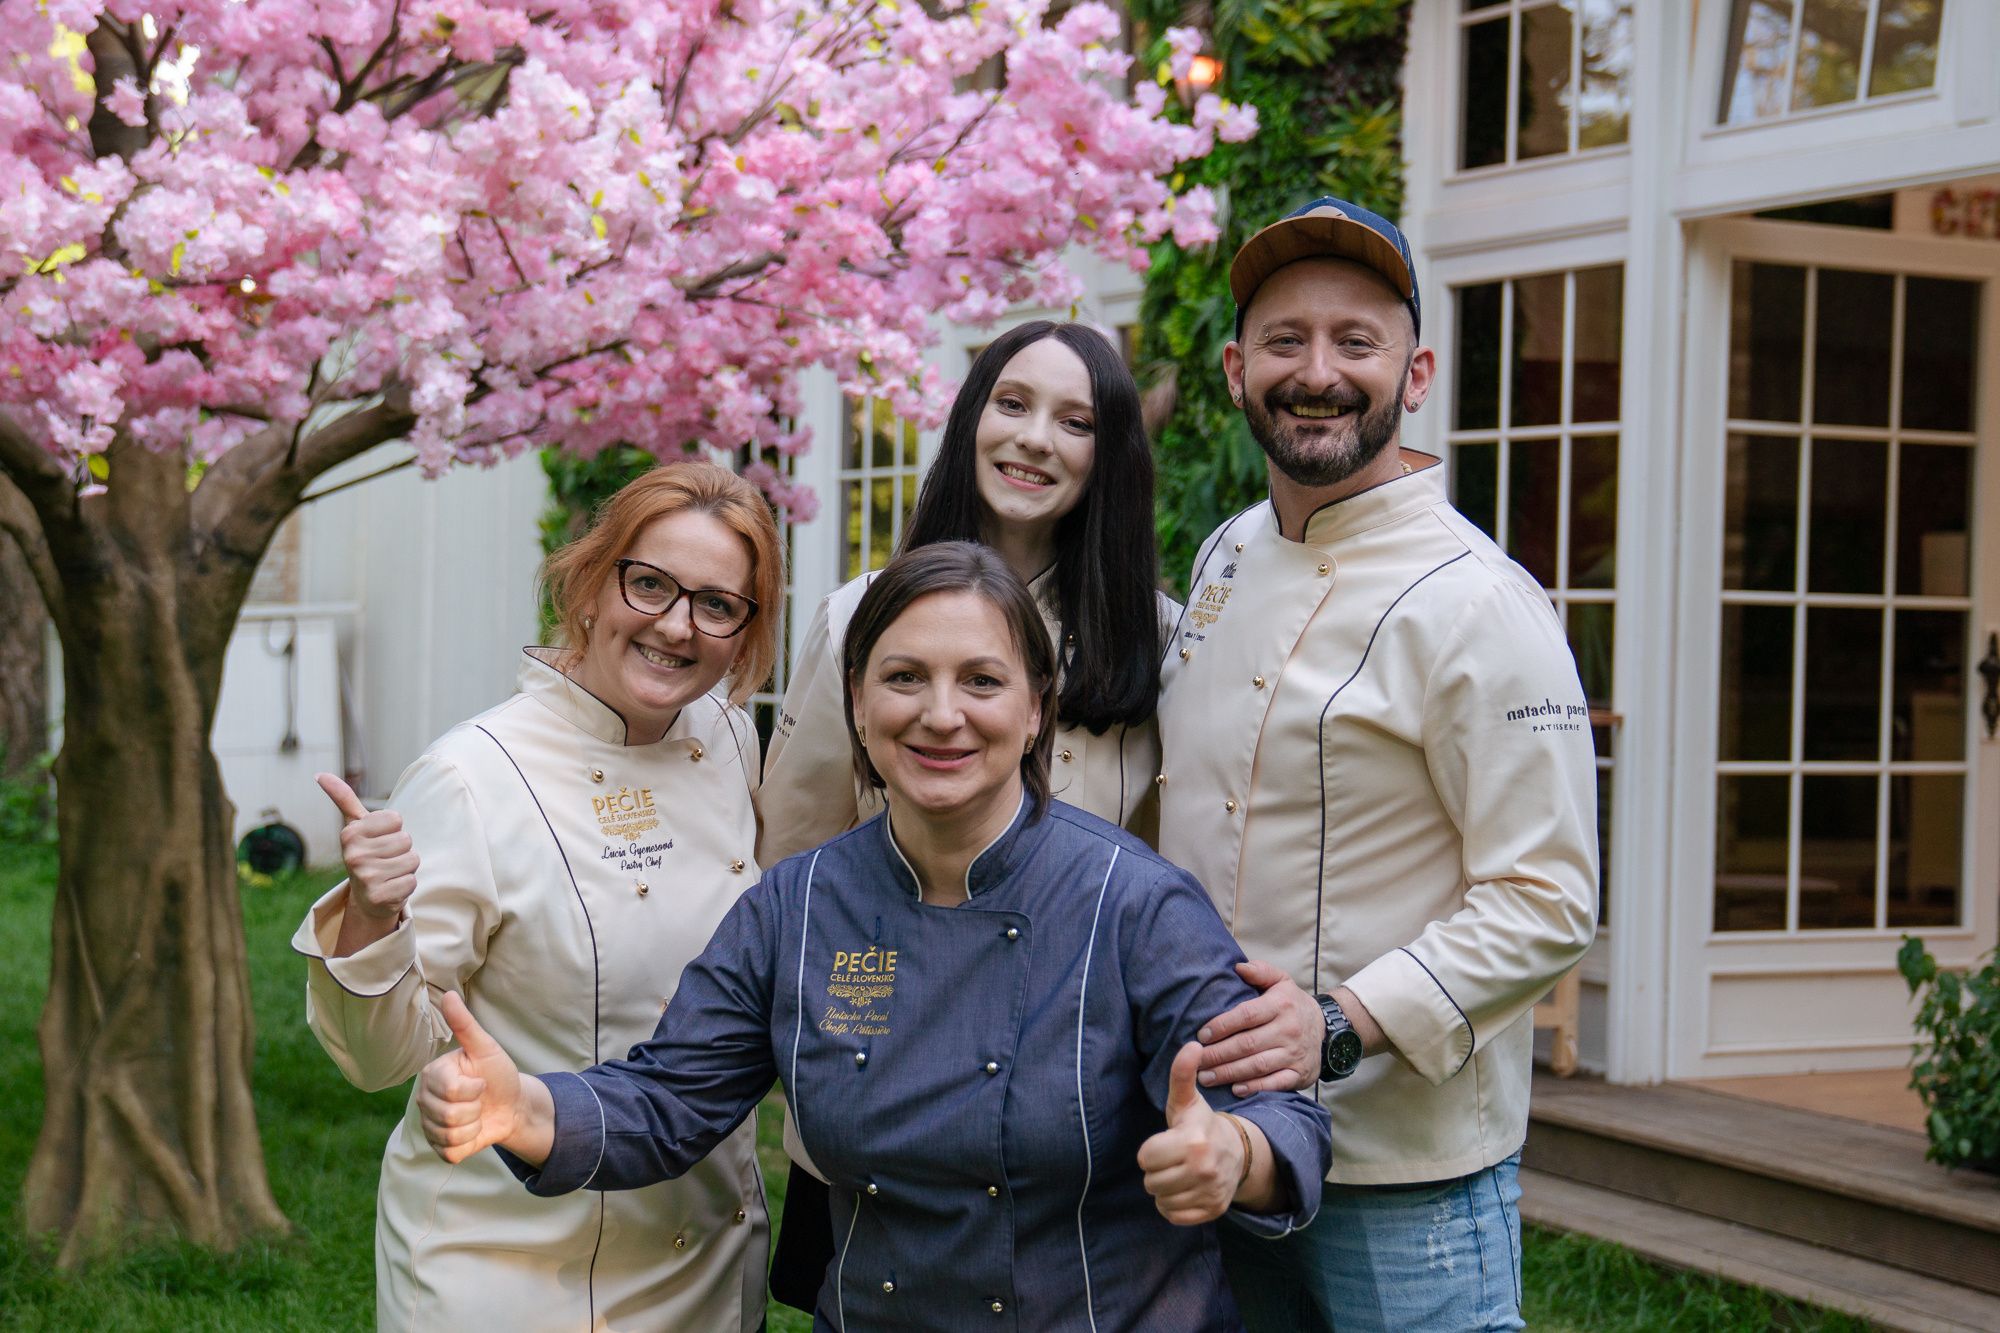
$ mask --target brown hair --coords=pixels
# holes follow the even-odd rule
[[[564,669],[573,667],[588,641],[587,621],[606,581],[615,576],[615,565],[644,528],[657,519],[690,509],[710,514],[742,538],[752,558],[752,598],[759,608],[742,632],[744,642],[729,675],[731,701],[741,705],[769,676],[776,660],[778,627],[785,585],[782,548],[770,508],[754,484],[713,462],[690,460],[660,465],[624,486],[600,507],[586,533],[551,555],[542,565],[542,585],[557,614],[557,646],[568,650]]]
[[[936,593],[972,592],[1000,610],[1041,707],[1041,726],[1034,744],[1020,760],[1021,777],[1034,805],[1031,820],[1043,817],[1051,798],[1050,768],[1057,718],[1058,681],[1053,643],[1034,597],[1004,560],[990,549],[974,542],[946,541],[920,547],[895,557],[865,591],[849,624],[842,647],[844,709],[857,780],[879,790],[886,785],[869,758],[856,725],[853,698],[874,647],[884,633],[916,599]]]

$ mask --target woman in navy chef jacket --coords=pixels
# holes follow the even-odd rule
[[[1115,825],[1048,799],[1056,693],[1054,650],[1033,598],[998,555],[956,541],[899,556],[860,600],[843,651],[856,770],[888,796],[886,814],[773,868],[735,907],[682,978],[652,1040],[582,1073],[523,1078],[452,995],[443,1006],[462,1047],[427,1066],[416,1093],[427,1138],[452,1163],[493,1144],[535,1194],[636,1188],[686,1171],[756,1109],[775,1077],[783,1081],[805,1147],[830,1178],[838,1249],[819,1292],[815,1329],[1241,1330],[1210,1224],[1221,1216],[1255,1234],[1281,1236],[1313,1216],[1331,1150],[1326,1112],[1294,1092],[1236,1098],[1196,1087],[1199,1025],[1255,993],[1232,970],[1242,957],[1199,885]]]

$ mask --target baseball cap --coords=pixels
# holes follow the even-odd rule
[[[1394,223],[1355,204],[1329,195],[1315,200],[1256,232],[1238,251],[1230,267],[1230,289],[1236,304],[1236,336],[1241,339],[1245,312],[1258,287],[1276,270],[1299,259],[1321,256],[1343,258],[1360,263],[1381,274],[1404,299],[1420,338],[1421,327],[1420,304],[1410,247],[1406,237]]]

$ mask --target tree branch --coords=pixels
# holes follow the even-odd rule
[[[347,412],[292,443],[292,430],[280,423],[257,433],[227,452],[208,469],[191,498],[191,521],[196,535],[227,555],[256,562],[280,522],[294,509],[310,482],[339,463],[407,433],[415,423],[404,393],[391,393],[371,406]]]
[[[64,594],[53,555],[48,545],[39,515],[27,497],[6,472],[0,470],[0,531],[11,538],[26,560],[50,616],[61,627],[66,621]]]
[[[760,274],[772,266],[783,266],[786,261],[784,256],[774,251],[768,251],[762,255],[739,261],[704,277],[693,279],[674,279],[674,285],[679,288],[692,300],[710,299],[720,294],[721,287],[729,281]]]

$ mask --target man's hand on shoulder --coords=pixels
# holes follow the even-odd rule
[[[1266,962],[1253,960],[1236,966],[1243,980],[1264,993],[1240,1004],[1204,1025],[1196,1035],[1204,1046],[1200,1083],[1210,1087],[1228,1084],[1240,1098],[1260,1091],[1290,1091],[1311,1087],[1318,1079],[1325,1026],[1317,1001],[1301,989],[1282,970]]]

